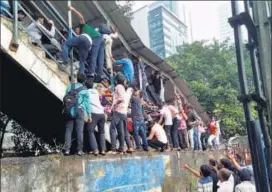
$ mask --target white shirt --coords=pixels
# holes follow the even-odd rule
[[[81,35],[87,38],[90,43],[90,45],[92,45],[92,41],[91,37],[87,34],[86,33],[82,33]],[[91,50],[91,47],[93,46],[90,46],[89,50]]]
[[[165,120],[165,125],[173,125],[171,113],[168,107],[166,106],[164,106],[161,110],[160,112],[161,116],[162,114]]]
[[[40,43],[41,43],[42,33],[42,31],[48,36],[51,38],[53,38],[55,35],[55,27],[53,24],[51,29],[50,31],[46,29],[43,25],[37,22],[33,22],[27,27],[27,31],[31,37],[33,42]]]
[[[167,143],[167,137],[165,132],[161,125],[160,125],[156,123],[151,129],[151,132],[149,136],[149,139],[151,139],[155,136],[157,140],[165,144]]]
[[[249,181],[245,181],[239,184],[235,187],[235,192],[256,192],[256,188],[254,184],[251,184],[253,183]]]
[[[219,190],[218,188],[217,192],[233,192],[234,186],[234,179],[233,175],[231,175],[228,180],[228,181],[223,182],[219,181],[217,185],[219,186]]]
[[[101,104],[99,97],[99,93],[98,90],[94,89],[88,89],[89,97],[90,98],[89,102],[91,106],[91,113],[98,114],[104,114],[104,108]]]
[[[124,107],[126,111],[126,115],[128,112],[128,108],[132,94],[133,90],[130,86],[126,91],[125,93],[124,100],[125,100],[124,103]]]

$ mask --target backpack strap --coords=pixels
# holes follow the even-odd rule
[[[86,89],[85,86],[82,86],[74,90],[77,92],[78,93],[81,91]]]

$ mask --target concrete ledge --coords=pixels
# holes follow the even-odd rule
[[[194,191],[197,180],[193,175],[181,169],[180,165],[186,163],[197,169],[203,164],[207,163],[210,157],[214,157],[218,158],[221,156],[220,152],[211,153],[178,152],[160,153],[149,152],[151,153],[136,153],[132,155],[127,155],[122,157],[118,156],[108,156],[102,157],[86,156],[82,157],[74,156],[65,157],[57,155],[53,155],[33,158],[9,158],[1,160],[1,191],[10,192],[18,191],[23,192],[35,191],[44,192],[50,191],[54,192],[63,191],[85,191],[96,192],[105,191],[140,192],[144,191],[155,192],[159,191],[174,192],[179,192]]]

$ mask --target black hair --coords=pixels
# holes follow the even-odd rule
[[[238,172],[238,175],[242,182],[243,181],[251,181],[251,176],[252,176],[250,171],[247,169],[242,169],[242,170]]]
[[[209,164],[213,166],[214,167],[218,165],[218,164],[217,160],[213,159],[209,159]]]
[[[87,89],[92,89],[93,87],[93,82],[92,81],[88,81],[84,84],[86,85]]]
[[[36,21],[41,18],[41,19],[45,19],[44,18],[40,13],[35,13],[34,16],[35,21]]]
[[[235,173],[237,172],[237,170],[229,159],[223,158],[224,159],[220,159],[220,162],[224,167],[225,168]]]
[[[80,73],[79,75],[78,73],[77,80],[78,82],[84,84],[86,82],[86,78],[87,79],[85,74]]]
[[[203,177],[207,177],[211,175],[211,171],[212,171],[210,167],[208,166],[210,165],[203,165],[200,167],[200,171]]]
[[[220,170],[219,171],[218,175],[220,175],[220,178],[224,180],[225,181],[227,181],[231,175],[232,174],[231,171],[225,168],[223,168]]]
[[[115,77],[115,80],[117,84],[119,84],[124,85],[125,83],[125,76],[121,74],[117,74]]]
[[[244,161],[244,157],[241,155],[236,153],[235,156],[239,164],[243,162]]]
[[[18,10],[18,12],[16,13],[26,16],[25,12],[22,10]]]
[[[122,58],[128,58],[128,54],[125,52],[123,53],[122,54]]]
[[[148,122],[148,128],[150,129],[155,125],[155,121],[151,120],[149,121]]]

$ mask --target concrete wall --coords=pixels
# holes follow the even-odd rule
[[[16,158],[2,159],[1,176],[1,192],[8,192],[75,192],[79,191],[98,192],[103,191],[126,192],[157,192],[161,191],[170,192],[180,192],[195,191],[195,185],[198,179],[180,168],[180,164],[188,164],[198,169],[200,165],[206,163],[211,154],[187,152],[179,152],[164,154],[149,153],[145,154],[139,153],[132,156],[127,156],[121,157],[117,156],[95,157],[91,156],[79,157],[76,156],[66,157],[55,155],[43,157],[29,158]],[[212,156],[220,157],[220,154],[212,154]]]

